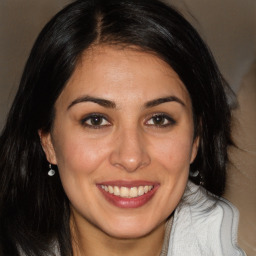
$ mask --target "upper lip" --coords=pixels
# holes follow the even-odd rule
[[[159,184],[160,183],[150,181],[142,180],[113,180],[111,181],[106,181],[98,183],[96,184],[99,185],[112,186],[125,187],[132,188],[130,187],[147,186],[155,186]]]

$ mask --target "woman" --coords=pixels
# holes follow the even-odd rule
[[[144,0],[104,1],[83,0],[72,3],[54,17],[45,27],[37,39],[29,58],[15,99],[0,139],[1,199],[1,255],[121,255],[245,255],[236,245],[237,212],[230,203],[220,198],[225,188],[225,173],[227,158],[227,147],[230,142],[230,112],[224,91],[225,83],[208,50],[194,29],[176,11],[160,2]]]

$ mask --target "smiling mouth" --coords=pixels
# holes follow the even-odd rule
[[[101,185],[101,188],[106,192],[110,194],[112,194],[121,198],[136,198],[144,195],[151,191],[154,187],[155,186],[149,185],[134,187],[127,187],[123,186],[119,187],[120,186]]]

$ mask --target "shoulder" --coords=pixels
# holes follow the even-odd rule
[[[222,198],[217,198],[209,193],[204,189],[189,182],[188,187],[184,195],[184,200],[180,203],[175,212],[173,225],[170,237],[168,255],[180,256],[182,255],[201,256],[199,255],[210,256],[216,255],[221,256],[245,256],[245,254],[237,245],[237,234],[239,214],[236,208],[228,201]]]

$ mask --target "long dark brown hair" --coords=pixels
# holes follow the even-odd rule
[[[143,51],[151,52],[161,58],[173,68],[185,85],[190,95],[192,101],[195,130],[195,136],[200,135],[200,144],[197,157],[191,167],[191,171],[199,170],[203,181],[203,186],[209,191],[219,196],[224,192],[227,154],[227,146],[230,141],[230,111],[224,90],[226,85],[208,49],[192,26],[175,10],[156,0],[80,0],[74,2],[61,11],[45,26],[35,43],[28,60],[21,80],[19,88],[0,138],[0,232],[1,256],[12,256],[19,255],[19,250],[30,256],[38,256],[53,255],[52,248],[57,244],[60,250],[61,256],[72,256],[72,250],[69,223],[70,212],[68,200],[63,190],[58,173],[53,177],[47,177],[48,164],[40,143],[38,131],[50,132],[54,118],[54,104],[72,74],[83,51],[93,44],[108,44],[136,46]],[[194,180],[195,184],[199,182],[198,178]]]

